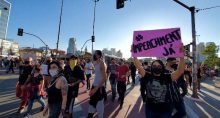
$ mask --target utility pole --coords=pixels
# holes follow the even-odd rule
[[[93,32],[91,37],[92,45],[92,56],[93,54],[93,49],[94,51],[93,47],[94,49],[93,44],[95,41],[95,27],[96,13],[96,3],[100,0],[94,0],[94,4],[95,2],[94,6],[94,10],[93,23]]]
[[[172,0],[174,1],[185,8],[191,12],[191,17],[192,33],[192,48],[193,46],[192,53],[192,68],[193,68],[192,72],[193,76],[192,75],[193,79],[193,92],[192,97],[195,98],[199,98],[198,96],[197,87],[198,83],[197,78],[197,69],[196,54],[196,38],[195,23],[195,8],[194,6],[190,7],[186,5],[178,0]]]
[[[57,59],[58,48],[59,50],[58,46],[59,48],[59,42],[60,36],[60,32],[62,19],[63,5],[63,0],[62,1],[61,6],[61,10],[59,18],[59,22],[58,33],[57,43],[56,50],[56,57]]]

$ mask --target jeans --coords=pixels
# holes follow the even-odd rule
[[[33,104],[35,99],[29,99],[27,111],[27,113],[31,113]],[[40,106],[45,107],[45,102],[41,96],[39,99],[36,100],[42,105]]]
[[[61,103],[56,103],[52,104],[49,104],[49,114],[48,118],[58,118],[60,114],[61,108]]]
[[[178,102],[174,103],[174,108],[175,108],[177,112],[171,117],[174,118],[184,118],[182,117],[186,116],[186,111],[183,99]]]
[[[146,118],[172,118],[172,110],[162,111],[164,112],[159,111],[155,111],[151,109],[151,107],[147,104],[145,104],[145,110]]]
[[[126,82],[120,81],[118,81],[117,84],[117,89],[119,96],[120,104],[122,105],[124,101],[125,94],[126,90]]]
[[[131,76],[133,84],[135,84],[135,78],[136,74],[134,73],[132,73]]]
[[[112,79],[109,80],[110,82],[112,94],[112,98],[113,100],[116,96],[116,80]],[[115,77],[115,79],[116,79],[116,78]]]

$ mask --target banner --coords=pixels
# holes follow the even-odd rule
[[[168,29],[151,30],[139,31],[134,31],[133,37],[132,52],[132,56],[135,57],[182,57],[185,55],[181,52],[180,51],[180,47],[182,46],[181,37],[180,28],[172,28]]]

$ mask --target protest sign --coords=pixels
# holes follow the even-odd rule
[[[152,30],[138,31],[134,31],[133,37],[132,52],[132,56],[135,57],[183,57],[184,55],[181,51],[180,53],[180,48],[182,45],[181,39],[180,28],[171,28],[167,29]]]

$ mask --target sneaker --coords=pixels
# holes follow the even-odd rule
[[[22,109],[17,109],[19,110],[15,113],[20,113],[20,114],[24,112],[24,108],[20,108]]]

